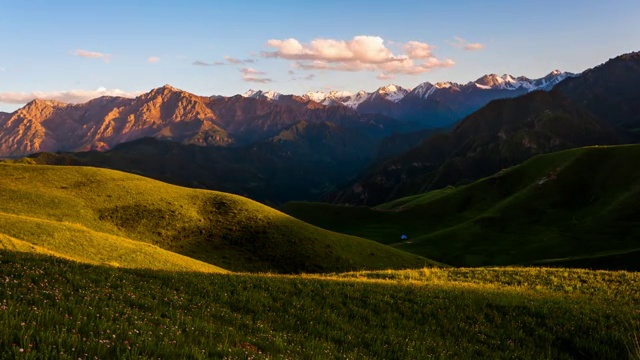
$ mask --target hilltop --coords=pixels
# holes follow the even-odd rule
[[[199,266],[210,264],[232,271],[305,272],[331,272],[361,269],[408,268],[431,264],[428,260],[368,240],[326,231],[304,223],[268,207],[242,197],[213,191],[187,189],[138,176],[105,169],[79,167],[0,164],[0,234],[4,235],[2,247],[17,247],[37,252],[51,252],[80,261],[111,264],[127,267],[141,267],[149,256],[155,256],[158,265],[145,267],[162,268],[160,258],[181,255],[198,261]]]
[[[640,144],[608,147],[588,147],[537,156],[523,163],[466,186],[452,187],[400,199],[372,208],[306,203],[290,203],[283,206],[284,211],[300,219],[327,229],[364,237],[455,266],[504,265],[555,259],[566,266],[585,266],[597,268],[615,268],[638,269],[634,264],[640,255],[640,224],[636,215],[640,201],[640,171],[635,165],[640,159]],[[610,261],[612,256],[621,257],[620,264]],[[399,238],[403,233],[410,237],[405,242]],[[555,261],[545,261],[544,264],[552,265]]]

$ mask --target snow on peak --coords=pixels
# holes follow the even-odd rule
[[[408,90],[393,84],[381,87],[375,92],[385,99],[393,102],[397,102],[406,96],[409,92]]]
[[[252,98],[261,98],[269,100],[278,100],[281,94],[277,92],[273,91],[269,91],[255,90],[251,89],[242,94],[243,97]]]
[[[475,81],[475,85],[479,88],[484,89],[515,89],[520,87],[523,85],[521,81],[508,74],[504,74],[500,76],[496,74],[488,74],[480,78]]]
[[[324,92],[318,91],[314,91],[316,92],[308,92],[303,95],[303,98],[316,102],[320,103],[324,101],[328,96],[329,94]]]
[[[337,103],[340,103],[353,95],[347,91],[333,91],[327,92],[318,91],[305,93],[302,97],[309,100],[320,103],[324,105],[333,105]]]
[[[568,73],[564,73],[558,70],[554,70],[543,78],[537,79],[532,79],[522,76],[516,78],[507,74],[500,76],[493,74],[486,75],[480,78],[473,83],[477,88],[488,90],[489,89],[514,90],[521,89],[525,89],[528,91],[540,90],[541,89],[548,90],[554,85],[566,78]]]
[[[452,87],[452,83],[450,82],[438,82],[435,84],[435,88],[440,89],[446,88],[450,88]]]
[[[390,84],[379,88],[378,91],[378,92],[383,93],[387,93],[394,92],[398,91],[399,87],[401,89],[400,87],[393,84]]]
[[[523,76],[515,77],[509,74],[498,75],[494,73],[485,75],[475,81],[464,85],[452,82],[438,82],[434,84],[427,82],[422,83],[410,90],[394,84],[383,86],[371,93],[361,90],[354,94],[347,91],[311,91],[304,94],[303,98],[329,106],[341,104],[354,109],[364,102],[378,97],[393,102],[399,102],[410,93],[417,98],[426,99],[436,92],[442,89],[451,89],[449,91],[459,91],[463,89],[494,90],[523,90],[527,91],[542,90],[549,90],[558,83],[568,77],[577,76],[574,74],[555,70],[541,78],[533,79]],[[274,91],[251,90],[244,93],[242,97],[259,98],[274,101],[278,100],[281,94]]]
[[[249,89],[249,90],[242,94],[240,95],[243,97],[253,97],[258,91],[251,89]]]
[[[571,73],[567,72],[563,72],[559,70],[555,70],[543,77],[543,78],[532,80],[533,85],[534,83],[535,89],[533,90],[549,90],[555,86],[555,85],[569,77],[574,77],[578,75],[578,74]]]
[[[419,98],[426,99],[432,94],[435,90],[436,89],[434,85],[428,82],[424,82],[415,87],[411,92],[411,93]]]

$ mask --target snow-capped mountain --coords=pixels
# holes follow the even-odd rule
[[[465,84],[447,81],[434,83],[423,82],[411,90],[391,83],[372,92],[362,90],[356,93],[345,91],[318,91],[305,93],[301,96],[283,95],[274,91],[250,90],[241,95],[244,97],[269,100],[285,104],[294,97],[328,106],[345,106],[355,110],[362,114],[379,114],[395,118],[399,120],[417,123],[427,127],[436,127],[447,126],[482,107],[492,100],[515,97],[537,90],[549,90],[563,80],[576,74],[555,70],[541,78],[533,79],[523,76],[488,74]]]
[[[516,90],[520,92],[529,92],[537,90],[549,90],[557,84],[568,77],[576,76],[576,74],[555,70],[541,78],[532,79],[522,76],[517,77],[507,74],[500,75],[494,74],[488,74],[483,76],[472,82],[466,84],[462,84],[451,82],[441,82],[434,84],[427,82],[421,84],[415,87],[410,93],[414,96],[422,99],[426,99],[439,89],[468,90],[466,91],[481,90]]]
[[[341,104],[351,108],[356,109],[363,103],[375,99],[380,99],[396,103],[403,99],[410,91],[395,84],[391,84],[386,86],[381,87],[375,91],[370,93],[362,90],[354,94],[347,91],[337,91],[323,92],[319,91],[315,92],[309,92],[301,96],[305,99],[318,102],[324,105],[336,105]]]
[[[570,73],[566,72],[562,72],[559,70],[555,70],[550,73],[544,77],[539,79],[533,80],[532,82],[535,86],[535,90],[545,90],[547,91],[552,89],[555,85],[569,77],[574,77],[580,75],[578,74]]]
[[[270,90],[268,91],[256,90],[251,89],[240,95],[247,98],[263,99],[272,100],[277,100],[280,98],[281,94],[277,92]]]
[[[528,92],[538,90],[549,90],[561,81],[576,74],[555,70],[545,76],[537,79],[531,79],[523,76],[517,77],[507,74],[501,76],[496,74],[487,74],[472,82],[461,84],[453,82],[439,82],[435,84],[426,81],[412,89],[408,89],[392,84],[381,87],[373,92],[360,91],[355,94],[345,91],[335,91],[325,92],[319,91],[306,93],[301,97],[326,105],[334,105],[341,104],[360,111],[359,107],[365,102],[369,102],[376,98],[382,99],[394,103],[402,102],[410,94],[415,97],[425,100],[439,90],[472,92],[476,90],[514,90],[518,92],[516,96]],[[254,90],[249,96],[256,97]]]
[[[389,101],[396,103],[403,99],[409,92],[409,90],[396,85],[391,84],[386,86],[380,87],[376,92],[372,93],[373,97],[377,96]]]

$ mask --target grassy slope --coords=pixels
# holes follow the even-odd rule
[[[131,240],[123,237],[93,231],[82,226],[14,215],[0,214],[0,232],[5,232],[26,240],[20,240],[0,233],[0,248],[17,251],[47,254],[92,264],[105,264],[111,266],[131,268],[143,268],[161,270],[211,272],[227,272],[222,268],[162,249],[154,245]]]
[[[318,359],[322,358],[437,359],[550,359],[637,359],[640,351],[633,342],[640,322],[640,273],[537,269],[457,269],[369,272],[319,276],[284,276],[169,273],[96,267],[48,257],[0,251],[0,328],[0,358],[26,357],[31,358],[259,358]]]
[[[503,265],[555,258],[592,256],[611,251],[623,251],[640,248],[640,219],[637,214],[640,201],[640,169],[636,165],[640,157],[640,145],[582,148],[536,157],[524,163],[467,186],[454,189],[450,188],[398,200],[375,208],[355,207],[344,207],[322,204],[293,203],[285,205],[284,211],[303,220],[325,228],[371,239],[388,244],[399,243],[401,234],[408,234],[409,242],[395,245],[400,249],[411,252],[453,265]],[[639,252],[627,256],[638,258]],[[595,261],[592,267],[599,267]]]
[[[0,233],[70,257],[95,263],[117,263],[122,266],[162,268],[163,263],[167,263],[166,269],[180,269],[180,263],[186,261],[183,256],[175,256],[169,261],[170,254],[166,250],[235,271],[308,272],[327,272],[366,269],[421,267],[427,264],[427,260],[367,240],[326,231],[304,223],[265,206],[242,197],[216,192],[190,189],[169,185],[142,177],[104,169],[71,167],[15,165],[0,164]],[[195,270],[202,262],[193,262],[190,269]],[[155,260],[148,259],[153,254]]]

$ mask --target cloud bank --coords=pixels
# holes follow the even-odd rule
[[[32,92],[28,93],[22,92],[8,92],[0,93],[0,103],[13,104],[25,104],[35,99],[50,100],[54,100],[66,103],[83,103],[95,98],[103,96],[116,96],[132,98],[142,94],[142,92],[128,92],[118,89],[108,89],[101,87],[95,90],[73,90],[65,91],[43,92]]]
[[[293,66],[300,69],[307,70],[362,71],[378,71],[385,76],[390,76],[394,74],[419,75],[433,69],[453,66],[455,62],[450,59],[439,59],[432,52],[432,47],[428,44],[416,41],[410,41],[404,44],[400,44],[404,52],[403,54],[395,54],[386,46],[385,42],[381,37],[373,36],[356,36],[350,40],[322,39],[324,38],[315,39],[308,43],[304,44],[293,38],[283,40],[273,39],[268,41],[267,45],[275,50],[262,52],[261,56],[267,58],[278,58],[293,61]]]

